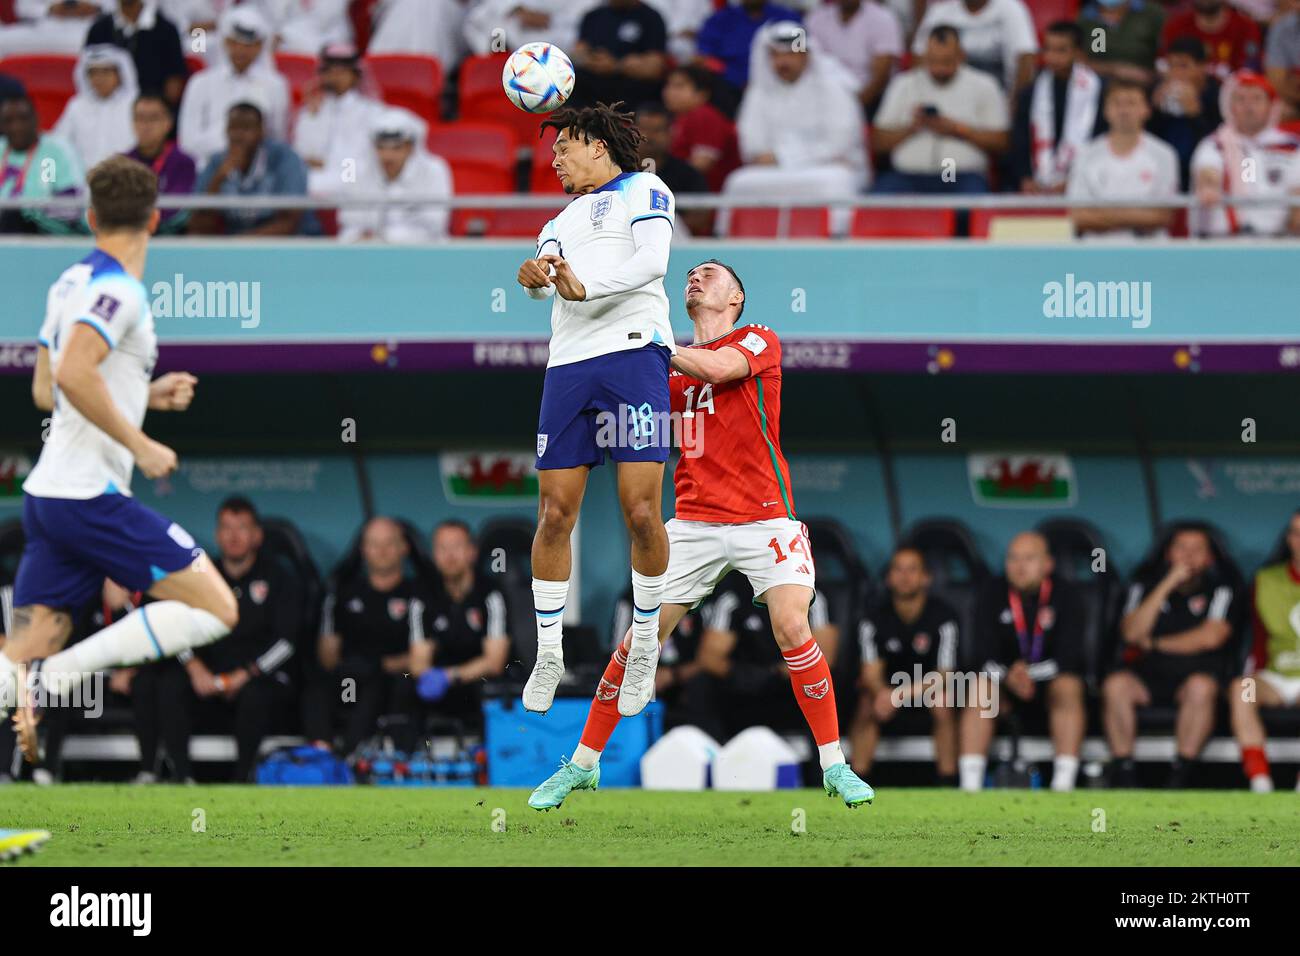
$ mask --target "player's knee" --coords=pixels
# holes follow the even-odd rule
[[[641,500],[625,505],[624,509],[625,519],[630,533],[640,539],[647,539],[661,532],[663,528],[663,524],[660,512],[653,502],[646,500]]]
[[[782,649],[793,650],[805,644],[812,636],[806,613],[800,613],[796,610],[783,609],[776,611],[769,610],[772,625],[775,636]]]
[[[577,508],[562,500],[553,496],[545,496],[539,503],[539,520],[538,533],[545,537],[568,537],[576,522]]]

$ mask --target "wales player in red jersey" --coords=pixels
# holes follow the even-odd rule
[[[682,455],[675,471],[676,516],[666,524],[670,547],[660,618],[660,641],[734,569],[748,577],[757,604],[766,606],[791,679],[793,692],[816,741],[826,792],[853,807],[872,802],[874,791],[850,770],[841,751],[836,703],[829,666],[811,633],[808,614],[815,592],[815,568],[806,528],[796,517],[788,466],[780,448],[781,343],[767,326],[739,323],[746,300],[742,282],[728,265],[710,259],[688,272],[684,302],[695,327],[695,344],[676,353],[670,383],[672,411],[682,419]],[[573,789],[595,789],[599,780],[599,757],[621,716],[637,715],[652,697],[657,657],[628,656],[630,642],[627,636],[614,652],[596,692],[575,754],[531,794],[528,804],[539,811],[558,807]]]

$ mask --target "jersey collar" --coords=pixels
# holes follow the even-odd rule
[[[622,182],[634,174],[634,172],[623,172],[605,184],[593,190],[592,193],[598,193],[617,189]]]

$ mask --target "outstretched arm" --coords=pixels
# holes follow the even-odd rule
[[[730,345],[714,350],[699,348],[680,348],[672,357],[672,365],[681,372],[708,383],[718,384],[748,377],[750,373],[750,364],[738,348]]]

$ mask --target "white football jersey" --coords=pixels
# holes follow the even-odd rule
[[[137,427],[143,423],[147,409],[151,376],[157,357],[157,339],[145,287],[112,257],[98,249],[62,274],[48,294],[46,318],[41,328],[40,343],[49,349],[51,373],[55,373],[75,324],[85,324],[102,336],[111,349],[98,368],[120,413]],[[134,461],[131,453],[80,414],[55,388],[51,427],[37,462],[24,483],[24,493],[39,497],[87,499],[108,493],[129,494]]]
[[[656,343],[675,348],[669,317],[669,306],[661,274],[625,291],[611,291],[602,287],[603,282],[618,285],[616,275],[637,250],[633,232],[635,223],[656,219],[666,220],[670,231],[676,209],[673,194],[658,176],[643,171],[623,173],[595,191],[578,197],[543,227],[538,239],[537,255],[557,254],[566,259],[587,290],[587,300],[576,303],[554,294],[551,321],[552,330],[548,368]]]

